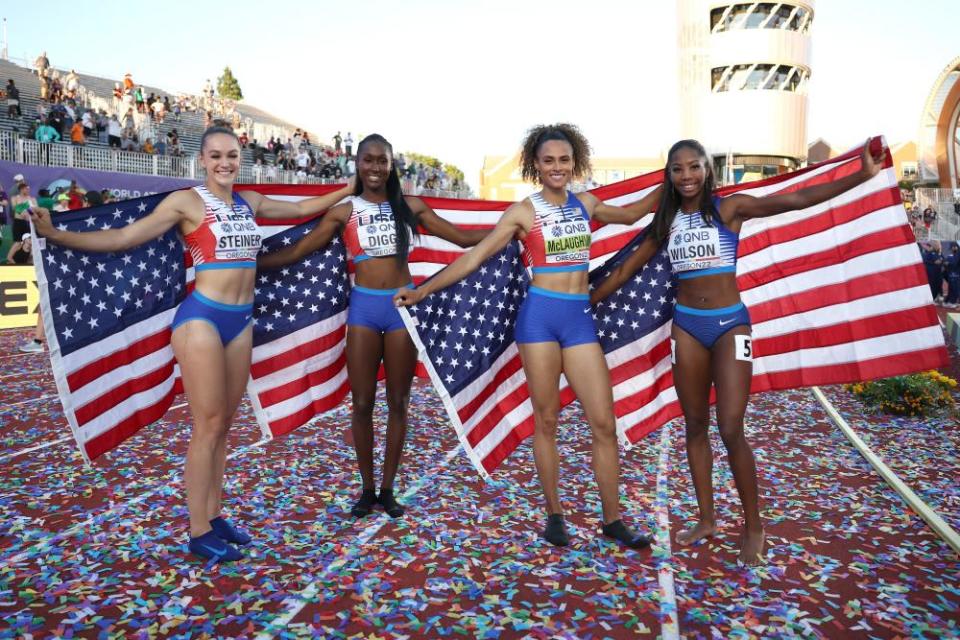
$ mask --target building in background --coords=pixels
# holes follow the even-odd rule
[[[913,182],[918,180],[919,174],[919,160],[917,143],[913,141],[908,141],[893,144],[889,144],[897,180]],[[834,157],[855,147],[859,143],[852,143],[843,147],[835,148],[823,138],[819,138],[808,145],[807,154],[807,160],[808,164],[818,163]]]
[[[783,2],[718,2],[714,0],[678,0],[678,19],[681,127],[681,137],[701,140],[712,155],[720,178],[725,183],[758,179],[798,168],[807,158],[807,87],[810,76],[811,33],[814,16],[814,2],[810,0]]]
[[[925,182],[937,183],[940,188],[949,189],[960,189],[960,57],[957,57],[946,66],[935,82],[925,104],[921,117],[919,136],[919,167],[920,179]]]
[[[520,174],[520,150],[510,156],[485,156],[480,176],[480,187],[479,198],[486,200],[495,200],[513,202],[518,201],[539,189],[536,185],[523,181]],[[571,186],[575,190],[614,183],[664,168],[665,162],[663,156],[648,158],[591,158],[592,170],[591,181]]]

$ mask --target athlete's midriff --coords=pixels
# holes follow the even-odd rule
[[[360,286],[375,289],[394,289],[407,286],[413,281],[406,261],[399,265],[395,255],[376,258],[371,258],[355,263],[354,284]]]
[[[247,268],[237,268],[235,269],[220,269],[195,272],[195,285],[197,290],[205,296],[215,301],[231,305],[250,304],[254,298],[254,287],[256,275],[256,270]]]
[[[588,293],[588,271],[572,271],[570,272],[544,273],[534,274],[530,285],[557,292],[568,294],[584,294]]]
[[[720,308],[735,305],[741,301],[734,273],[718,273],[720,274],[707,275],[678,281],[677,303],[694,308],[705,309]]]

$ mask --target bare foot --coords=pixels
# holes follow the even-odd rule
[[[688,546],[700,540],[711,536],[715,534],[717,530],[714,523],[702,521],[698,521],[696,525],[681,532],[675,536],[675,541],[682,546]]]
[[[765,532],[762,530],[755,532],[744,531],[741,535],[741,550],[738,559],[738,564],[749,566],[756,566],[765,562],[764,557]]]

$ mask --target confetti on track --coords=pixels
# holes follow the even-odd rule
[[[685,637],[954,637],[960,634],[960,574],[957,559],[872,471],[833,426],[807,390],[754,396],[748,415],[748,435],[756,450],[769,542],[768,563],[756,569],[736,568],[738,504],[720,439],[713,439],[720,534],[700,545],[640,552],[626,550],[598,536],[600,507],[590,468],[588,428],[576,406],[561,414],[562,497],[574,537],[570,548],[554,549],[537,537],[544,518],[529,443],[485,484],[460,454],[440,402],[426,384],[414,386],[407,448],[398,489],[409,492],[407,517],[393,521],[380,512],[357,523],[345,516],[357,491],[347,405],[282,439],[257,447],[258,432],[248,405],[243,407],[232,432],[226,510],[256,536],[245,560],[230,566],[208,566],[185,555],[186,517],[180,474],[190,428],[189,413],[182,407],[87,469],[70,440],[4,460],[0,489],[0,637],[153,637],[159,635],[321,637],[620,638],[659,634],[667,610],[657,572],[667,565],[673,572],[680,634]],[[960,440],[955,422],[911,422],[867,414],[839,388],[825,390],[841,412],[899,474],[955,527],[960,519],[957,482]],[[624,518],[637,529],[655,530],[660,433],[623,454]],[[54,441],[69,434],[56,400],[0,408],[1,456]],[[671,536],[694,518],[696,507],[685,458],[681,425],[675,425],[666,455]],[[3,359],[5,373],[5,395],[18,401],[51,393],[54,385],[37,355]],[[0,332],[0,352],[11,354],[26,332]],[[378,442],[382,444],[385,405],[376,410]]]

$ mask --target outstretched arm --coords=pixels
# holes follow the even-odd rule
[[[182,220],[185,216],[192,199],[189,190],[173,192],[162,200],[150,214],[124,227],[119,228],[86,232],[73,232],[60,230],[53,226],[49,211],[43,208],[32,209],[30,215],[37,233],[45,237],[52,243],[83,251],[98,252],[124,251],[160,236]]]
[[[633,224],[648,213],[656,209],[660,202],[663,190],[662,184],[651,191],[640,200],[624,207],[610,205],[605,203],[591,193],[587,192],[578,195],[591,213],[591,217],[601,222],[611,224]]]
[[[341,231],[353,205],[346,203],[330,210],[310,232],[301,238],[294,244],[274,252],[257,256],[257,268],[264,270],[274,269],[300,261],[306,256],[326,246],[334,236]]]
[[[613,271],[600,285],[590,292],[590,304],[595,305],[606,298],[618,289],[646,265],[649,260],[657,253],[658,246],[652,235],[648,235],[636,250],[617,267]]]
[[[337,190],[327,194],[294,202],[274,199],[252,191],[244,191],[240,192],[243,198],[249,202],[257,216],[265,218],[295,218],[316,215],[332,207],[345,198],[353,194],[355,181],[355,177],[351,177],[347,184]]]
[[[525,229],[524,222],[532,217],[531,207],[526,200],[509,207],[492,231],[470,250],[435,275],[420,287],[412,291],[402,287],[394,297],[394,301],[397,306],[410,306],[416,304],[426,296],[449,286],[461,280],[479,267],[483,261],[506,246],[518,232]]]
[[[406,200],[415,214],[419,217],[421,224],[431,233],[463,248],[475,246],[492,231],[488,229],[464,229],[453,224],[438,215],[425,203],[418,197],[407,196]]]
[[[720,206],[722,220],[729,221],[771,216],[789,211],[803,209],[826,201],[876,176],[882,167],[884,159],[883,147],[875,156],[870,149],[871,140],[867,139],[861,154],[861,168],[858,172],[828,183],[813,186],[790,193],[757,198],[744,194],[736,194],[723,199]]]

